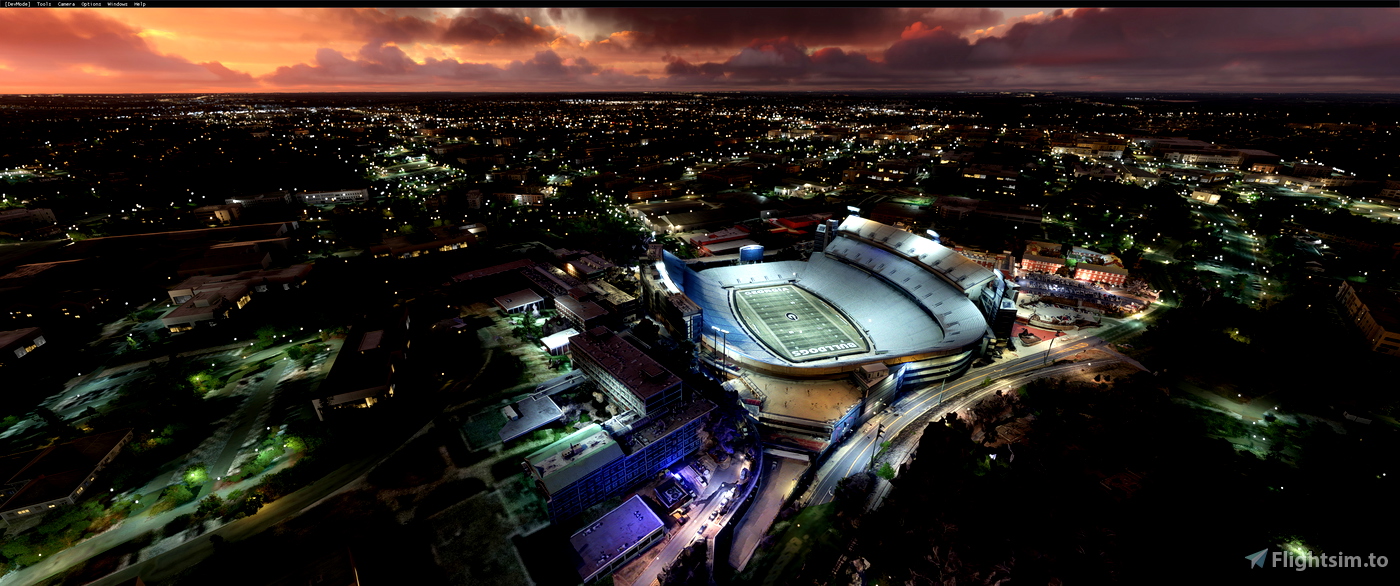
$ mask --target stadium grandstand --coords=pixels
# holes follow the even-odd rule
[[[820,453],[865,418],[891,403],[902,392],[959,376],[998,338],[1008,338],[1014,317],[1016,287],[997,272],[927,238],[854,215],[841,222],[822,250],[814,252],[807,261],[779,261],[716,267],[697,271],[670,253],[663,254],[654,275],[698,305],[704,325],[695,329],[701,360],[722,374],[766,429],[770,441]]]

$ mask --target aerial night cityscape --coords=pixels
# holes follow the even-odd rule
[[[1396,584],[1399,557],[1400,336],[1400,9],[1394,1],[1244,5],[717,4],[314,5],[302,3],[4,2],[0,24],[0,586],[445,585],[787,586],[798,585]]]

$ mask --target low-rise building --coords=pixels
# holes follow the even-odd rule
[[[181,305],[161,318],[162,324],[172,332],[184,332],[201,325],[212,325],[223,319],[229,318],[234,311],[242,308],[251,302],[254,293],[264,293],[274,290],[288,290],[304,286],[312,265],[302,264],[281,269],[245,271],[233,274],[213,276],[209,275],[200,275],[189,277],[168,291],[171,301]]]
[[[613,324],[614,320],[610,312],[597,303],[586,300],[582,300],[571,294],[557,297],[554,300],[555,307],[561,316],[572,324],[575,329],[586,331],[596,327]]]
[[[344,341],[340,354],[336,357],[331,370],[316,392],[319,397],[310,401],[319,420],[323,421],[333,413],[340,410],[369,408],[393,397],[396,390],[396,376],[406,363],[410,322],[409,316],[406,310],[381,319],[364,321],[354,327]]]
[[[587,251],[573,251],[562,249],[554,251],[556,258],[560,259],[564,270],[573,277],[586,281],[590,281],[604,277],[613,272],[617,268],[615,264],[597,255]]]
[[[635,297],[622,291],[606,281],[598,280],[575,288],[570,291],[570,295],[581,301],[593,301],[609,312],[619,323],[629,323],[635,319],[639,309],[639,302]]]
[[[1400,180],[1387,180],[1383,185],[1382,189],[1378,192],[1377,197],[1394,201],[1400,200]]]
[[[577,571],[584,584],[607,576],[663,538],[665,534],[665,524],[638,494],[607,513],[597,521],[570,536],[570,542],[578,556]]]
[[[369,201],[369,194],[368,189],[352,189],[331,191],[305,192],[296,195],[303,203],[309,205],[321,205],[365,203]]]
[[[723,166],[702,171],[697,174],[697,179],[703,182],[717,183],[730,186],[742,186],[753,182],[754,176],[752,169],[735,166]]]
[[[273,291],[285,291],[301,287],[306,284],[312,265],[308,264],[300,264],[280,269],[254,270],[225,275],[201,275],[189,277],[167,291],[172,303],[183,303],[190,300],[196,293],[206,290],[221,289],[235,283],[246,285],[251,292],[262,293]]]
[[[716,406],[703,399],[674,407],[664,412],[644,417],[630,411],[619,415],[601,425],[591,424],[529,455],[521,464],[546,498],[551,519],[557,521],[569,518],[650,478],[698,450],[704,442],[700,432],[708,414]]]
[[[1106,284],[1121,287],[1126,281],[1129,273],[1127,269],[1121,266],[1080,263],[1075,265],[1073,278],[1093,282]]]
[[[202,324],[213,325],[224,319],[229,318],[235,309],[240,309],[252,300],[248,287],[241,283],[229,283],[221,287],[205,289],[195,294],[187,301],[161,318],[162,325],[173,333],[188,331]]]
[[[1386,289],[1363,283],[1354,283],[1344,280],[1339,287],[1337,298],[1342,305],[1346,314],[1363,336],[1368,347],[1373,351],[1400,357],[1400,300]]]
[[[84,437],[65,443],[0,458],[0,517],[8,523],[43,514],[60,506],[74,504],[92,484],[99,472],[116,457],[122,447],[133,439],[133,429],[123,429]]]
[[[224,201],[226,205],[238,204],[245,208],[270,204],[285,204],[290,205],[293,201],[293,194],[289,192],[277,192],[247,196],[236,198],[229,198]]]
[[[30,354],[46,343],[42,329],[37,327],[30,327],[21,329],[8,331],[0,331],[0,365],[14,362]]]
[[[369,247],[366,252],[374,258],[414,258],[428,254],[465,249],[478,241],[478,237],[465,227],[456,229],[445,227],[432,227],[427,232],[414,235],[385,238],[381,244]]]
[[[534,291],[527,288],[495,298],[493,301],[498,308],[507,313],[531,313],[537,311],[544,302],[544,298]]]
[[[56,224],[56,219],[52,210],[47,208],[21,209],[0,210],[0,233],[17,236],[23,238],[52,236],[60,231]]]
[[[545,337],[541,339],[541,343],[547,353],[556,356],[564,355],[568,352],[569,346],[568,342],[570,338],[579,334],[574,328],[569,328]]]
[[[239,203],[233,203],[231,204],[202,206],[195,209],[190,212],[198,221],[209,224],[218,224],[227,225],[239,220],[243,206]]]
[[[641,201],[653,199],[662,199],[671,197],[674,191],[668,186],[656,184],[647,184],[635,186],[628,190],[628,199],[632,201]]]

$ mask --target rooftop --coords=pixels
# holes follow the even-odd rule
[[[585,322],[602,316],[608,314],[607,310],[598,304],[591,301],[581,301],[574,297],[568,295],[554,298],[560,310],[565,311],[577,317],[580,321]]]
[[[541,339],[542,344],[551,351],[568,344],[568,340],[573,336],[578,335],[578,331],[572,328],[569,328]]]
[[[714,404],[704,399],[700,399],[640,418],[632,411],[625,412],[605,422],[605,426],[622,446],[628,455],[659,439],[663,438],[696,419],[703,417],[715,408]]]
[[[0,331],[0,348],[6,348],[17,342],[21,342],[33,337],[42,334],[42,329],[35,327],[31,327],[17,330],[5,331]]]
[[[452,277],[452,282],[460,282],[473,280],[532,266],[535,264],[534,261],[523,259],[485,268],[456,275]]]
[[[1356,292],[1357,297],[1365,304],[1373,319],[1388,332],[1400,332],[1400,301],[1396,295],[1385,289],[1377,286],[1364,283],[1353,283],[1347,282]]]
[[[537,293],[530,289],[522,289],[522,290],[498,297],[494,299],[495,303],[502,308],[507,311],[537,303],[542,302],[543,298]]]
[[[547,491],[553,493],[578,481],[607,464],[623,456],[622,449],[599,424],[591,424],[531,454],[526,459],[536,475],[544,484]]]
[[[0,511],[7,511],[63,498],[73,493],[96,469],[101,461],[124,441],[131,433],[132,429],[121,429],[87,436],[48,448],[8,456],[0,460],[0,486],[24,483],[22,487],[0,505]]]
[[[635,495],[621,505],[605,514],[602,518],[571,536],[569,541],[581,560],[578,572],[582,579],[587,580],[609,563],[611,559],[626,552],[628,548],[655,532],[664,528],[664,523],[639,495]]]
[[[620,306],[635,300],[635,297],[619,289],[615,286],[605,281],[595,281],[597,282],[587,283],[584,287],[596,295],[602,300],[615,306]]]
[[[600,326],[569,339],[572,351],[586,353],[605,370],[621,382],[636,396],[644,400],[681,382],[679,378],[640,350],[605,327]]]
[[[517,419],[509,420],[499,432],[500,439],[504,442],[508,442],[552,422],[559,420],[563,416],[563,412],[549,397],[546,393],[539,393],[513,404],[513,409],[518,415]]]

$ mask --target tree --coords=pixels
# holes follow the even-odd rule
[[[181,483],[167,487],[163,493],[160,501],[167,503],[172,507],[184,504],[194,500],[195,495],[186,484]]]
[[[284,447],[295,452],[300,452],[306,449],[306,442],[302,439],[296,436],[289,435],[284,438],[283,443]]]
[[[883,462],[876,472],[876,475],[887,480],[893,480],[895,476],[895,470],[889,462]]]
[[[263,494],[249,491],[240,500],[232,503],[231,512],[230,516],[236,519],[256,514],[265,502],[265,498]]]
[[[162,532],[165,537],[170,537],[178,534],[190,528],[195,523],[195,515],[187,513],[172,518],[164,527]]]
[[[207,467],[203,464],[195,464],[186,468],[183,475],[184,482],[191,486],[198,486],[208,482]]]
[[[301,358],[304,354],[304,350],[299,346],[290,346],[285,352],[287,357],[292,360],[297,360]]]
[[[226,504],[223,498],[215,493],[201,500],[197,508],[197,515],[201,517],[218,516]]]
[[[853,475],[841,480],[834,491],[834,502],[837,510],[848,519],[860,514],[864,510],[866,501],[874,486],[873,475],[868,471]]]

